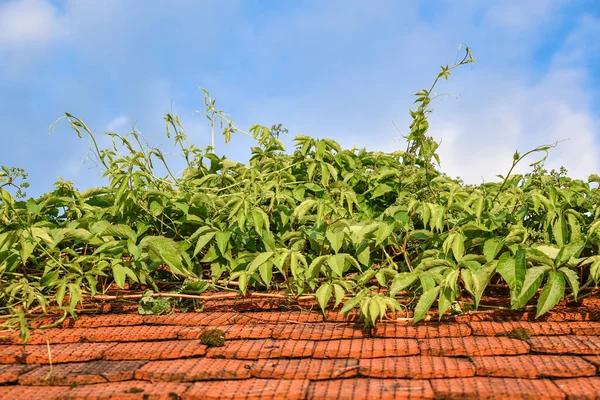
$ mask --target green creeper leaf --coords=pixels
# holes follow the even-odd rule
[[[553,267],[555,261],[546,254],[539,250],[534,248],[528,248],[526,251],[526,259],[530,262],[535,265],[547,265]]]
[[[200,253],[202,250],[215,235],[216,233],[217,232],[213,231],[204,234],[198,237],[198,238],[195,249],[193,254],[194,258],[198,253]]]
[[[120,264],[116,264],[112,266],[113,277],[115,282],[119,288],[124,288],[125,280],[125,271],[124,267]]]
[[[323,313],[325,312],[325,309],[332,295],[331,285],[328,283],[323,283],[316,292],[315,295],[317,301],[321,308]]]
[[[495,258],[502,248],[504,244],[503,240],[497,239],[489,239],[484,243],[484,247],[483,251],[486,259],[486,261],[491,261],[495,259]]]
[[[346,315],[353,309],[358,305],[361,299],[360,297],[355,297],[351,299],[347,301],[346,301],[344,305],[340,311],[340,314],[342,314]]]
[[[511,291],[511,296],[517,296],[521,291],[526,274],[525,252],[522,248],[518,248],[516,256],[512,258],[508,252],[502,254],[498,261],[497,271],[507,283]]]
[[[111,225],[106,227],[103,232],[101,236],[111,236],[120,238],[125,239],[129,239],[133,241],[133,242],[137,242],[137,235],[129,226],[122,224],[117,225]]]
[[[494,260],[485,264],[482,268],[478,270],[472,275],[473,281],[472,286],[473,290],[472,292],[474,299],[475,307],[478,308],[480,300],[491,278],[495,272],[499,261]]]
[[[345,293],[345,291],[343,287],[338,284],[333,284],[333,289],[335,297],[335,303],[334,308],[336,308],[343,300]]]
[[[372,193],[371,195],[371,199],[375,199],[376,198],[384,195],[387,193],[391,192],[393,189],[389,186],[385,184],[379,184],[376,188]]]
[[[363,265],[368,266],[370,261],[370,257],[371,253],[370,248],[371,247],[365,246],[363,250],[357,255],[357,260]]]
[[[454,257],[457,261],[460,261],[463,256],[464,252],[464,243],[465,237],[462,235],[457,235],[454,240],[452,244],[452,250]]]
[[[548,279],[542,291],[538,300],[537,307],[536,318],[544,314],[557,304],[564,295],[565,289],[565,282],[564,275],[554,271],[550,271]]]
[[[557,256],[555,261],[556,267],[560,267],[566,264],[571,258],[575,258],[579,256],[584,247],[585,242],[581,241],[575,241],[577,242],[570,243],[561,248]]]
[[[247,269],[248,274],[252,274],[257,271],[258,268],[265,263],[273,256],[274,252],[265,252],[257,255],[250,264]]]
[[[545,273],[552,268],[545,266],[536,266],[538,267],[533,267],[527,270],[525,278],[522,289],[520,294],[511,300],[511,309],[518,309],[526,305],[529,300],[534,296],[540,286]]]
[[[573,292],[575,302],[576,300],[577,302],[577,297],[579,290],[579,278],[578,273],[566,267],[558,268],[558,272],[561,273],[569,284]]]
[[[368,312],[369,322],[374,326],[378,317],[382,311],[385,313],[385,308],[382,309],[382,305],[377,301],[379,299],[375,298],[371,298],[369,304]]]
[[[376,234],[376,241],[375,246],[377,246],[381,244],[390,236],[393,231],[393,225],[392,225],[384,223],[380,224]]]
[[[259,271],[261,278],[267,287],[269,287],[272,279],[273,273],[273,264],[270,262],[264,262],[266,263],[261,264],[259,268]]]
[[[216,232],[215,236],[216,238],[217,246],[221,254],[224,255],[226,252],[231,234],[230,232],[226,232],[218,231],[220,232]]]
[[[427,291],[422,294],[414,310],[413,323],[418,322],[425,318],[426,314],[429,310],[440,293],[441,287],[438,286],[434,288]]]
[[[160,236],[146,236],[141,240],[140,244],[144,250],[145,249],[152,253],[158,255],[163,262],[168,265],[171,270],[174,274],[185,276],[189,276],[191,274],[186,269],[183,263],[183,258],[179,247],[176,242],[168,238]]]
[[[326,237],[335,253],[338,253],[343,243],[344,237],[344,233],[341,231],[335,232],[329,229],[328,229],[326,233]]]
[[[345,261],[345,254],[335,254],[337,255],[332,255],[328,257],[327,262],[332,271],[338,276],[341,277],[343,274],[344,265]]]
[[[455,293],[452,289],[448,287],[444,287],[441,291],[438,302],[439,319],[441,319],[444,313],[448,310],[455,299]]]
[[[553,225],[553,229],[552,230],[554,238],[556,242],[560,247],[564,246],[567,239],[567,225],[564,220],[563,216],[559,216],[556,220]]]

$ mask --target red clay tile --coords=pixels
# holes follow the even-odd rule
[[[383,323],[378,325],[375,329],[374,335],[378,337],[401,338],[426,338],[449,337],[462,337],[471,335],[471,328],[466,324],[445,323],[427,324],[415,326],[402,323]]]
[[[583,356],[584,359],[590,363],[594,365],[598,368],[598,373],[600,373],[600,355],[596,356]]]
[[[322,340],[360,338],[364,337],[364,333],[360,328],[353,324],[335,323],[320,323],[318,324],[296,324],[278,325],[273,334],[274,338],[285,339]]]
[[[450,357],[411,356],[407,357],[394,357],[371,359],[361,359],[360,362],[359,374],[366,377],[377,378],[397,378],[420,379],[455,378],[456,377],[469,377],[475,375],[475,369],[471,363],[466,359]]]
[[[448,398],[455,399],[546,399],[565,399],[565,394],[549,380],[510,379],[506,378],[478,377],[472,378],[438,379],[430,381],[436,398],[444,399]]]
[[[436,338],[420,340],[419,343],[422,355],[442,356],[474,356],[497,355],[507,355],[526,354],[529,350],[529,346],[527,343],[517,339],[512,339],[505,337],[480,337],[450,338]]]
[[[510,332],[511,331],[518,328],[523,328],[529,330],[532,336],[543,335],[566,335],[571,334],[571,323],[545,322],[515,321],[491,322],[492,321],[482,322],[475,321],[470,323],[470,325],[474,335],[479,336],[493,336],[498,333]]]
[[[267,324],[253,324],[241,325],[220,325],[216,327],[214,326],[190,327],[178,327],[179,330],[176,338],[186,340],[193,339],[197,339],[207,330],[216,328],[222,330],[226,335],[226,339],[230,340],[247,339],[265,339],[274,337],[273,332],[281,327]]]
[[[93,315],[91,316],[87,315],[81,316],[76,320],[68,319],[61,325],[64,327],[75,327],[90,328],[112,326],[124,326],[141,325],[143,322],[143,316],[138,314],[110,314],[108,315]]]
[[[133,379],[135,371],[142,366],[146,362],[134,361],[91,361],[93,362],[60,364],[55,366],[43,366],[20,376],[19,379],[19,384],[24,385],[43,385],[64,386],[86,384],[100,383],[112,381],[121,381]]]
[[[272,360],[260,360],[250,368],[252,376],[257,378],[278,379],[299,379],[318,380],[353,377],[356,376],[358,368],[358,360],[336,359],[332,360],[322,359],[304,359],[296,360],[284,359]]]
[[[305,380],[278,380],[256,379],[250,379],[248,380],[200,382],[193,384],[185,394],[185,399],[221,400],[301,400],[306,398],[308,390],[309,381]]]
[[[9,383],[16,382],[19,376],[31,370],[38,367],[35,365],[0,365],[0,384],[4,384]]]
[[[434,399],[434,393],[429,382],[425,380],[374,379],[337,379],[326,381],[317,381],[310,384],[308,395],[309,400],[333,399],[344,400],[372,399],[385,400],[418,399]]]
[[[226,324],[231,324],[232,319],[240,313],[230,312],[204,312],[202,313],[180,313],[165,315],[151,315],[143,316],[144,324],[155,325],[170,325],[193,326],[212,326]]]
[[[197,356],[201,356],[206,353],[207,347],[198,340],[187,340],[185,341],[170,341],[148,342],[128,342],[116,344],[104,352],[103,357],[106,360],[149,360],[172,359]]]
[[[78,362],[94,360],[100,359],[105,351],[115,345],[114,343],[73,343],[71,344],[62,344],[50,345],[50,351],[52,363]],[[36,345],[26,346],[25,349],[21,346],[13,345],[1,346],[0,357],[0,364],[47,364],[50,362],[48,349],[47,345]]]
[[[318,342],[315,346],[313,357],[316,358],[370,358],[385,357],[414,355],[419,354],[419,349],[418,342],[413,339],[390,339],[367,338],[363,339],[334,340]]]
[[[564,379],[553,380],[553,383],[567,395],[567,399],[572,400],[597,400],[600,396],[600,377],[590,377],[586,378]]]
[[[28,344],[59,344],[84,342],[113,342],[144,341],[177,339],[180,332],[190,328],[169,326],[127,326],[88,328],[75,328],[69,329],[59,328],[40,330],[32,332]],[[11,339],[13,343],[21,343],[16,333]]]
[[[69,387],[63,387],[59,386],[55,387],[25,386],[7,386],[5,387],[0,387],[1,392],[0,399],[6,400],[11,399],[11,400],[18,399],[25,399],[38,400],[36,399],[52,400],[65,399],[70,390]]]
[[[186,381],[238,379],[243,379],[250,378],[250,374],[252,363],[251,361],[228,360],[204,358],[197,359],[189,359],[173,361],[151,361],[141,368],[135,373],[135,378],[140,380],[161,381]]]
[[[208,350],[206,356],[212,358],[252,359],[269,358],[298,358],[309,357],[313,355],[315,345],[315,341],[293,340],[295,341],[279,340],[252,340],[226,341],[225,346],[221,347],[215,347]]]
[[[66,400],[76,399],[89,400],[103,400],[107,399],[114,400],[125,400],[142,399],[146,400],[171,399],[178,399],[189,389],[189,384],[184,383],[162,382],[153,383],[144,381],[128,381],[124,382],[116,382],[77,386],[69,390],[62,398]]]
[[[600,336],[600,322],[583,321],[581,322],[574,322],[568,323],[572,330],[572,334],[576,335],[589,336]]]
[[[246,312],[237,314],[242,321],[243,317],[248,318],[258,323],[308,323],[323,322],[323,317],[320,313],[308,311],[272,311],[268,312]]]
[[[532,337],[529,341],[532,352],[558,354],[566,354],[593,355],[600,354],[600,337],[596,336],[550,336],[546,337]]]
[[[513,356],[472,357],[471,359],[476,369],[476,374],[482,376],[508,377],[527,378],[531,379],[549,377],[547,378],[591,376],[596,375],[596,368],[592,365],[580,357],[572,356],[546,355],[531,355]]]

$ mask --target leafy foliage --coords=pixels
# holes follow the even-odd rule
[[[246,133],[229,120],[205,91],[206,114],[212,127],[225,124],[223,135],[228,139],[238,131],[257,140],[247,166],[214,154],[214,146],[201,150],[189,142],[177,116],[165,115],[167,134],[180,149],[187,166],[180,177],[172,174],[160,149],[148,145],[136,129],[125,135],[107,133],[114,145],[103,150],[83,121],[68,113],[63,117],[80,137],[90,136],[93,155],[110,183],[105,187],[77,191],[71,182],[58,181],[53,191],[36,199],[16,200],[5,186],[0,186],[0,305],[6,314],[45,308],[52,304],[72,314],[83,299],[94,296],[111,285],[139,284],[157,291],[160,280],[181,281],[183,293],[200,293],[216,282],[236,282],[242,295],[253,289],[283,288],[291,298],[313,293],[321,309],[341,307],[342,314],[358,309],[365,323],[370,325],[405,305],[414,309],[414,321],[422,320],[436,302],[440,314],[478,306],[490,283],[508,285],[512,310],[526,306],[537,294],[537,316],[547,312],[569,293],[575,298],[600,281],[599,233],[600,217],[599,176],[591,175],[587,182],[566,177],[566,170],[546,172],[543,167],[544,156],[527,175],[511,174],[518,162],[531,153],[546,153],[554,146],[541,146],[523,155],[515,153],[512,167],[499,183],[465,185],[439,171],[438,144],[427,133],[433,89],[440,78],[447,79],[453,69],[474,61],[468,47],[464,59],[455,65],[443,67],[430,89],[418,91],[405,151],[371,152],[364,149],[344,149],[334,140],[297,135],[293,152],[287,155],[279,135],[287,132],[281,125],[270,128],[254,124]],[[169,301],[148,296],[139,303],[141,312],[158,313],[168,311]],[[0,182],[13,183],[19,171],[3,168]]]

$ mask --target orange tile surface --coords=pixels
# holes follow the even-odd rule
[[[0,334],[0,399],[299,399],[600,399],[600,323],[597,313],[577,309],[551,313],[537,322],[529,312],[507,313],[504,320],[491,312],[460,316],[448,321],[413,324],[404,320],[387,320],[372,330],[364,329],[362,323],[345,321],[329,310],[325,316],[315,311],[257,310],[247,300],[239,312],[229,302],[200,313],[177,313],[159,316],[141,316],[129,311],[118,314],[85,315],[76,320],[69,318],[54,328],[32,330],[29,344],[23,348],[16,332]],[[199,338],[209,329],[222,329],[226,336],[224,347],[208,347]],[[506,333],[518,328],[528,330],[532,337],[526,340],[507,337]],[[52,320],[44,317],[45,325]]]

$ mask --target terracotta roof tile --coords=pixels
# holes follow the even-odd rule
[[[392,357],[372,359],[361,359],[358,372],[361,376],[377,378],[397,378],[420,379],[433,379],[475,376],[475,369],[471,362],[464,358],[448,357],[416,356],[409,356],[407,357]]]
[[[528,378],[533,379],[547,377],[555,378],[562,377],[592,376],[596,374],[596,368],[581,357],[573,356],[549,355],[528,355],[524,356],[488,357],[472,357],[471,359],[475,367],[477,375],[484,376]]]
[[[309,381],[305,380],[291,380],[279,379],[275,380],[265,379],[248,379],[250,380],[232,381],[217,381],[197,383],[193,384],[185,394],[186,399],[219,400],[261,400],[265,399],[274,400],[301,400],[306,398],[309,386]]]
[[[434,399],[434,393],[428,380],[409,380],[387,379],[337,379],[326,381],[317,381],[310,384],[308,399],[312,400],[331,399],[345,400],[364,399],[397,400],[406,399]]]
[[[552,381],[544,379],[537,380],[523,379],[515,379],[488,377],[474,377],[472,378],[438,379],[430,381],[437,398],[468,399],[540,399],[565,399],[565,393],[556,386]]]
[[[155,381],[181,381],[186,382],[190,381],[211,380],[242,379],[250,378],[251,369],[253,365],[251,361],[229,360],[221,359],[200,358],[196,359],[177,360],[177,362],[170,361],[152,361],[137,370],[135,374],[135,379]]]
[[[266,339],[268,340],[251,340],[229,341],[222,347],[215,347],[208,350],[207,357],[216,358],[249,359],[274,358],[295,358],[312,357],[316,341],[310,341],[301,340],[291,341]]]
[[[529,340],[532,352],[559,354],[597,355],[600,354],[600,336],[549,336],[547,337],[534,337]]]
[[[419,349],[418,342],[413,339],[393,339],[371,338],[363,339],[351,339],[323,341],[319,342],[315,345],[313,357],[318,358],[372,358],[398,356],[405,356],[419,354]]]
[[[350,359],[282,359],[274,360],[260,360],[251,367],[252,376],[259,378],[278,379],[297,379],[320,380],[352,377],[356,376],[359,365],[358,360]]]
[[[529,352],[529,344],[521,340],[504,337],[489,337],[471,336],[473,337],[455,338],[440,338],[424,339],[419,342],[422,355],[445,356],[473,356],[510,355],[525,354]]]
[[[0,332],[0,398],[91,399],[195,398],[201,399],[282,399],[468,398],[475,399],[498,398],[597,398],[600,385],[600,338],[598,314],[581,307],[562,307],[535,321],[531,312],[510,312],[499,310],[444,317],[447,321],[412,324],[403,320],[386,320],[370,331],[361,324],[344,321],[336,311],[326,311],[325,316],[314,311],[275,310],[276,302],[253,302],[267,307],[259,311],[246,299],[240,304],[212,302],[207,312],[148,316],[136,315],[134,307],[102,307],[107,310],[120,310],[120,314],[85,315],[76,320],[68,319],[56,328],[32,331],[30,342],[24,349],[15,333]],[[207,347],[198,339],[208,329],[222,329],[226,336],[224,347]],[[504,336],[516,328],[528,330],[532,337],[521,340]],[[60,316],[40,317],[46,325]]]

